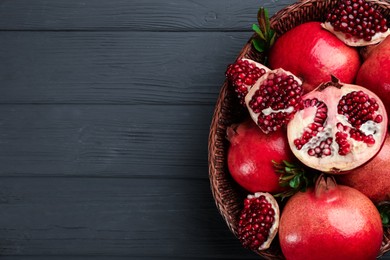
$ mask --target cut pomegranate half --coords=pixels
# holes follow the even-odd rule
[[[265,66],[255,61],[248,59],[241,59],[232,64],[229,65],[226,72],[226,77],[230,83],[233,87],[239,99],[241,104],[245,106],[245,97],[250,89],[260,77],[264,75],[269,69]]]
[[[364,0],[343,0],[340,4],[333,9],[327,16],[327,20],[322,25],[324,28],[333,33],[346,44],[350,46],[365,46],[378,43],[385,39],[390,33],[390,31],[387,25],[387,21],[379,11],[375,10],[373,6],[368,2]]]
[[[279,226],[280,213],[278,204],[274,197],[271,194],[259,192],[252,195],[248,195],[244,202],[244,207],[241,212],[238,227],[238,237],[244,247],[254,251],[259,251],[268,249],[270,245],[277,233]]]
[[[288,139],[290,147],[297,158],[310,167],[324,172],[337,173],[341,173],[355,168],[363,164],[368,161],[378,153],[385,139],[387,131],[387,116],[386,111],[382,102],[374,93],[361,86],[340,83],[335,80],[321,85],[316,89],[304,96],[302,109],[296,113],[288,125]]]
[[[291,73],[280,68],[268,72],[260,78],[250,90],[245,99],[247,107],[252,118],[264,133],[276,131],[288,123],[301,104],[301,98],[303,91],[301,80]]]

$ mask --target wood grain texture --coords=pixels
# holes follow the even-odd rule
[[[209,259],[260,259],[256,255],[242,248],[238,241],[230,232],[217,211],[209,188],[207,158],[207,139],[215,102],[224,78],[225,67],[233,61],[252,33],[250,27],[255,22],[258,7],[265,6],[272,14],[293,1],[289,0],[270,1],[200,0],[87,0],[0,0],[0,259],[21,260],[47,260],[124,259],[128,260]]]
[[[234,61],[238,52],[250,36],[251,32],[194,32],[184,33],[170,32],[166,33],[134,32],[0,32],[0,78],[1,82],[0,103],[6,104],[23,103],[46,104],[50,103],[85,104],[89,103],[122,104],[183,104],[214,105],[220,88],[225,78],[224,74],[228,64]]]
[[[271,14],[285,5],[285,1],[267,1],[249,0],[238,2],[234,0],[172,0],[168,1],[156,0],[114,0],[106,1],[96,0],[80,1],[76,0],[58,1],[36,0],[32,1],[26,0],[1,0],[0,5],[0,28],[4,30],[109,30],[154,31],[191,31],[195,30],[224,31],[232,31],[241,30],[250,31],[251,26],[256,20],[257,9],[262,5],[268,8]]]
[[[101,106],[95,105],[2,105],[0,111],[0,176],[86,176],[170,178],[208,179],[207,160],[207,145],[209,126],[213,110],[212,106],[204,106],[110,105]]]
[[[224,226],[221,220],[216,211],[207,180],[136,179],[78,178],[2,178],[0,184],[0,242],[2,255],[14,255],[79,256],[87,255],[114,256],[126,256],[130,259],[162,259],[172,257],[172,259],[255,259],[254,255],[236,246],[239,242],[227,231],[222,231]]]

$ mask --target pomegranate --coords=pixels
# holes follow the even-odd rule
[[[387,112],[390,113],[390,37],[388,37],[378,45],[371,49],[361,67],[357,75],[356,82],[358,84],[364,86],[372,91],[381,97],[386,107]]]
[[[250,90],[245,98],[246,105],[252,118],[264,133],[268,133],[279,130],[283,126],[287,124],[301,104],[302,87],[301,86],[302,82],[292,74],[282,69],[277,69],[268,72],[260,78]]]
[[[380,214],[374,204],[363,194],[355,189],[341,185],[337,185],[332,177],[327,177],[322,176],[318,178],[315,188],[311,188],[304,192],[300,192],[294,195],[290,198],[282,212],[280,221],[279,232],[280,245],[283,253],[287,260],[329,260],[327,259],[338,260],[352,259],[357,260],[375,260],[381,247],[383,232]]]
[[[245,97],[249,90],[261,76],[265,74],[269,69],[265,66],[259,63],[249,59],[241,59],[232,64],[229,65],[226,72],[226,76],[228,80],[233,87],[239,99],[241,104],[245,106],[245,100],[244,102]]]
[[[385,201],[390,201],[390,165],[389,167],[390,159],[390,135],[388,134],[384,143],[380,151],[371,161],[364,165],[354,170],[350,173],[343,175],[337,176],[337,180],[342,184],[352,187],[358,190],[370,198],[373,202],[378,203]]]
[[[268,193],[260,193],[260,192],[253,195],[248,195],[244,202],[244,207],[240,214],[238,226],[238,237],[244,247],[254,251],[259,251],[268,249],[277,232],[279,225],[279,206],[273,196]]]
[[[331,75],[335,76],[345,83],[353,83],[360,65],[360,58],[357,49],[347,46],[333,34],[328,31],[323,29],[320,22],[308,22],[297,26],[279,37],[271,49],[269,56],[269,65],[271,69],[282,68],[289,71],[298,77],[302,79],[304,91],[306,93],[312,90],[322,83],[329,81]]]
[[[350,46],[364,46],[379,43],[389,35],[390,31],[387,25],[387,21],[380,12],[375,9],[372,4],[364,0],[343,0],[328,14],[326,22],[321,24],[323,27],[333,33],[346,44]]]
[[[289,144],[294,154],[301,162],[310,167],[324,172],[337,173],[341,173],[355,168],[363,164],[368,161],[378,153],[384,141],[387,131],[387,115],[383,104],[379,97],[372,92],[360,86],[356,85],[340,83],[335,78],[334,81],[323,84],[313,91],[304,96],[302,109],[296,113],[288,125],[288,138]]]
[[[227,132],[227,137],[230,142],[227,161],[229,171],[233,178],[238,184],[251,193],[260,192],[265,192],[276,193],[285,190],[279,184],[279,176],[281,175],[276,173],[273,165],[272,160],[279,161],[286,160],[293,161],[293,156],[288,145],[286,133],[281,130],[268,135],[264,134],[256,125],[252,120],[249,119],[240,124],[228,127]]]

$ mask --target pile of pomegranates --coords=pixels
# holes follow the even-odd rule
[[[238,220],[238,237],[244,247],[257,252],[267,249],[273,243],[278,243],[286,260],[352,259],[373,260],[379,255],[382,242],[385,214],[379,210],[380,205],[390,200],[390,140],[388,116],[390,109],[390,40],[387,20],[370,3],[363,0],[340,0],[335,9],[330,11],[323,20],[303,23],[276,37],[269,26],[256,26],[254,30],[266,40],[265,63],[249,59],[241,59],[228,66],[226,76],[230,86],[235,92],[240,104],[246,109],[246,116],[242,121],[227,128],[226,136],[229,142],[227,154],[227,166],[232,178],[248,193]],[[263,10],[261,18],[268,19]]]

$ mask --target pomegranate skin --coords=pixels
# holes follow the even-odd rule
[[[364,165],[346,174],[337,176],[337,179],[341,184],[352,187],[358,190],[364,194],[368,197],[375,203],[377,203],[390,200],[390,134],[387,134],[385,141],[381,149],[377,155],[370,161]]]
[[[285,190],[279,184],[279,179],[280,175],[276,173],[273,165],[272,160],[279,162],[283,160],[293,161],[293,155],[288,145],[286,133],[280,130],[269,134],[264,134],[260,129],[253,121],[249,119],[237,126],[229,127],[227,131],[227,137],[230,142],[228,153],[228,168],[234,180],[242,187],[251,193],[262,192],[276,193]]]
[[[361,67],[358,72],[356,79],[356,84],[363,86],[380,96],[382,100],[386,107],[387,113],[390,114],[390,37],[387,37],[384,41],[375,47],[371,49]]]
[[[355,189],[345,186],[339,185],[332,188],[324,188],[320,195],[311,188],[306,192],[300,192],[291,197],[282,213],[280,222],[279,235],[280,242],[283,253],[287,260],[343,260],[347,259],[362,260],[375,260],[381,247],[383,233],[381,219],[379,214],[374,204],[364,195]]]
[[[346,45],[334,35],[328,31],[322,28],[320,22],[308,22],[295,27],[278,38],[270,51],[269,62],[271,69],[282,68],[289,71],[298,77],[302,79],[305,94],[317,87],[320,83],[330,81],[332,74],[342,82],[347,83],[353,83],[360,65],[360,58],[357,49]]]

